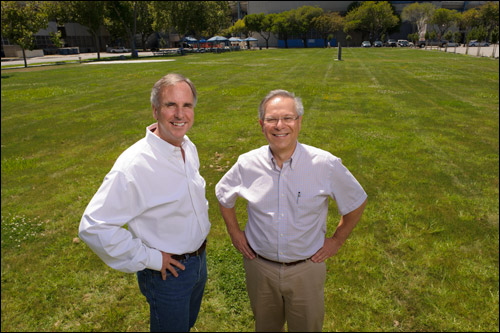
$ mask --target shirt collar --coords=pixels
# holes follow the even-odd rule
[[[303,148],[301,144],[297,141],[297,144],[295,149],[294,152],[289,160],[288,160],[284,162],[290,161],[290,166],[291,170],[293,170],[299,159]],[[268,159],[270,164],[272,168],[277,169],[277,165],[276,165],[274,157],[270,148],[270,146],[268,146]]]
[[[179,147],[173,145],[164,140],[157,136],[154,132],[157,128],[157,123],[154,123],[146,128],[146,139],[149,144],[163,152],[174,153],[177,149],[178,151]],[[183,141],[181,145],[184,150],[189,138],[185,135],[183,139]]]

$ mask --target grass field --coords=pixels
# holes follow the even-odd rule
[[[189,135],[198,148],[201,164],[200,172],[206,179],[212,226],[207,250],[209,278],[201,312],[193,331],[253,331],[253,320],[246,291],[241,256],[232,246],[219,213],[214,192],[215,185],[240,154],[266,144],[257,121],[258,102],[272,89],[284,88],[303,98],[305,112],[299,141],[327,150],[340,157],[370,196],[364,216],[338,255],[327,260],[325,331],[499,331],[499,60],[412,49],[343,49],[343,61],[335,61],[336,49],[285,49],[179,56],[173,62],[105,65],[68,65],[1,71],[1,331],[149,331],[149,312],[146,300],[139,292],[135,275],[118,272],[106,266],[84,243],[77,240],[79,221],[86,206],[120,153],[145,135],[145,127],[154,121],[149,103],[150,88],[164,73],[179,72],[193,80],[199,92],[195,123]],[[327,227],[330,236],[339,219],[335,203],[331,201]],[[236,202],[240,221],[246,221],[245,201]]]

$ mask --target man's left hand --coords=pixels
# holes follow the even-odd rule
[[[339,243],[336,239],[332,238],[325,238],[325,241],[323,247],[321,248],[311,257],[311,261],[315,263],[320,263],[333,256],[337,253],[340,248],[342,244]]]

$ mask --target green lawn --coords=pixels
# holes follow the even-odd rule
[[[302,97],[305,109],[300,141],[329,151],[340,157],[370,195],[364,216],[338,255],[327,261],[325,331],[499,331],[499,60],[413,49],[343,49],[342,61],[336,61],[336,49],[285,49],[177,56],[175,62],[101,65],[65,65],[1,71],[1,331],[149,331],[149,309],[144,297],[140,293],[134,276],[109,269],[77,236],[81,214],[120,153],[145,135],[145,127],[154,121],[148,100],[153,83],[166,73],[178,72],[192,79],[199,92],[195,123],[189,135],[197,146],[207,187],[212,226],[208,247],[209,279],[199,319],[193,331],[253,331],[253,320],[246,291],[241,255],[233,248],[218,209],[213,187],[241,154],[266,143],[257,121],[258,103],[272,89],[284,88]],[[330,236],[339,219],[335,203],[331,200],[328,227]],[[246,221],[245,201],[236,202],[240,221]]]

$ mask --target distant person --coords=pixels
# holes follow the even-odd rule
[[[262,131],[269,144],[241,155],[231,169],[224,175],[215,188],[219,206],[233,244],[242,253],[246,277],[247,289],[254,317],[256,331],[282,331],[286,321],[289,331],[308,332],[322,330],[324,317],[324,288],[326,277],[326,267],[325,260],[336,254],[360,219],[366,205],[367,195],[359,183],[343,165],[340,159],[323,150],[299,143],[298,138],[304,111],[300,98],[285,90],[273,90],[263,99],[259,107],[259,115]],[[326,238],[328,205],[329,196],[336,201],[339,212],[342,216],[333,236]],[[244,232],[240,228],[234,206],[238,196],[247,200],[248,219]]]
[[[79,229],[79,236],[110,267],[126,273],[136,272],[140,289],[150,305],[150,331],[189,331],[195,323],[199,312],[207,276],[206,259],[206,239],[210,229],[208,214],[208,202],[205,196],[205,182],[199,172],[199,160],[197,150],[186,134],[193,124],[197,95],[196,89],[190,80],[178,74],[168,74],[154,84],[151,95],[153,115],[157,122],[146,128],[146,136],[121,154],[84,212]],[[122,227],[128,223],[128,230]]]

